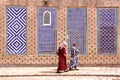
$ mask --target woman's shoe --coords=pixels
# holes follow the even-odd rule
[[[63,72],[68,72],[70,70],[66,70]]]
[[[75,68],[74,70],[80,70],[76,68]]]
[[[63,73],[65,71],[61,70],[59,71],[55,72],[57,73]]]
[[[73,69],[71,68],[68,69],[71,71],[73,71]]]
[[[58,71],[55,73],[63,73],[59,71]]]

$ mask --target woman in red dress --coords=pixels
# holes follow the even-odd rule
[[[59,50],[58,55],[59,56],[58,67],[57,71],[58,73],[63,72],[67,72],[68,71],[67,68],[67,58],[66,51],[67,43],[65,42],[63,42],[61,46],[60,48],[59,46]]]

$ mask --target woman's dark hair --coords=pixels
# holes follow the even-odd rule
[[[77,44],[75,43],[72,45],[75,46]]]

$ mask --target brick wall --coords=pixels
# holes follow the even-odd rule
[[[120,33],[120,11],[120,1],[118,0],[97,0],[97,3],[96,0],[78,0],[78,2],[74,2],[73,0],[67,0],[57,1],[60,3],[58,4],[56,0],[51,0],[49,4],[47,5],[50,7],[56,7],[57,9],[57,29],[56,27],[57,33],[57,46],[55,47],[59,48],[58,47],[64,39],[65,40],[67,41],[67,8],[70,7],[86,7],[87,9],[87,46],[88,50],[87,51],[87,55],[81,55],[79,59],[79,64],[85,64],[94,65],[98,64],[102,65],[103,64],[107,65],[112,64],[120,64],[120,37],[119,39]],[[58,61],[57,55],[56,54],[54,55],[45,54],[39,55],[37,53],[37,17],[37,8],[39,7],[43,7],[43,1],[41,0],[0,0],[0,63],[1,65],[10,64],[18,64],[22,65],[26,64],[49,65],[56,65]],[[98,7],[118,7],[119,11],[119,15],[118,30],[118,54],[116,55],[98,55],[97,52],[97,40],[96,19],[96,8]],[[22,6],[27,7],[27,54],[25,55],[10,55],[6,54],[6,7],[8,6]]]

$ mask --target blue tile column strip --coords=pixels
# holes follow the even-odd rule
[[[37,20],[38,26],[38,40],[37,38],[38,46],[38,54],[49,52],[55,52],[55,48],[56,46],[55,41],[56,43],[55,39],[56,41],[55,37],[56,35],[55,34],[56,20],[56,8],[47,8],[41,7],[43,8],[38,8],[38,16],[37,14],[38,18],[38,22]],[[46,10],[47,11],[51,12],[51,25],[43,25],[43,14]]]
[[[97,20],[98,26],[97,24],[98,28],[98,53],[101,54],[116,54],[117,52],[117,29],[118,23],[117,25],[118,21],[117,18],[118,12],[117,14],[118,9],[116,8],[98,8],[97,11]]]
[[[7,54],[26,54],[26,50],[27,52],[26,47],[26,20],[27,20],[26,18],[27,12],[26,8],[20,7],[7,7],[6,13],[7,17],[7,25],[6,36],[7,34],[6,39],[7,39],[6,41],[7,47],[6,45],[7,49]]]
[[[78,45],[78,49],[79,49],[81,54],[86,54],[86,38],[87,24],[87,13],[86,8],[68,8],[68,17],[67,15],[68,19],[68,22],[67,20],[68,24],[68,32],[69,38],[68,36],[69,47],[68,45],[69,53],[71,48],[73,44],[73,43],[77,43]]]

